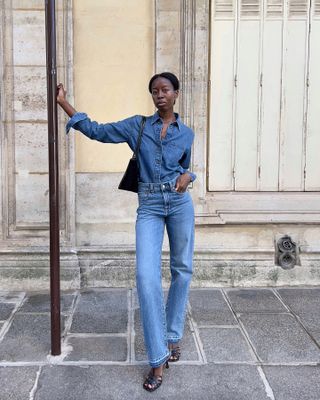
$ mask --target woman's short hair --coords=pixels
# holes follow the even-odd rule
[[[180,86],[179,80],[178,79],[173,73],[167,72],[161,72],[163,73],[156,74],[151,78],[149,84],[148,88],[150,93],[152,93],[152,83],[158,78],[165,78],[169,80],[172,83],[174,90],[179,90]]]

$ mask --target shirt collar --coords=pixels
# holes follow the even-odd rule
[[[178,113],[174,113],[176,120],[173,124],[177,126],[180,131],[182,123],[180,117]],[[160,120],[161,122],[161,117],[159,115],[157,110],[154,115],[151,118],[151,124],[153,125],[158,121]]]

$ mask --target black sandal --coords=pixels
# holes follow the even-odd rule
[[[143,384],[143,388],[148,391],[151,392],[155,391],[157,389],[161,386],[162,382],[162,375],[154,375],[154,368],[152,368]],[[164,363],[165,368],[169,368],[168,361],[166,361],[165,364]]]
[[[171,362],[175,362],[179,361],[181,354],[181,350],[179,346],[177,346],[170,349],[171,353],[171,354],[168,361]]]

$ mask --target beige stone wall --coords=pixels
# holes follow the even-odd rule
[[[148,82],[154,70],[154,2],[149,0],[122,1],[114,0],[98,0],[94,1],[86,0],[76,0],[74,4],[73,12],[74,18],[74,87],[75,105],[78,110],[87,112],[92,118],[101,122],[109,122],[118,120],[134,114],[149,114],[153,112],[153,106],[147,90]],[[76,172],[115,172],[124,170],[131,152],[126,144],[113,145],[94,142],[81,135],[77,135],[76,142]]]
[[[171,70],[180,76],[182,89],[177,107],[183,120],[195,130],[195,137],[191,167],[198,177],[190,189],[196,212],[196,248],[194,262],[195,270],[193,286],[226,285],[281,285],[320,284],[320,250],[319,246],[320,218],[318,194],[290,193],[264,194],[225,192],[208,192],[207,185],[208,108],[209,76],[208,61],[210,34],[210,0],[136,0],[132,2],[123,0],[57,0],[58,16],[58,78],[65,83],[71,100],[79,111],[85,111],[97,121],[113,121],[138,113],[153,113],[153,106],[147,90],[148,80],[154,71]],[[3,0],[0,29],[0,71],[4,84],[0,86],[0,165],[0,226],[0,289],[44,289],[49,283],[48,252],[48,191],[44,30],[44,2],[39,0],[21,1]],[[116,190],[130,153],[126,145],[107,145],[91,141],[73,131],[68,137],[64,134],[65,116],[59,111],[60,144],[61,270],[62,287],[134,285],[135,268],[135,222],[137,202],[136,194]],[[293,269],[285,270],[277,265],[275,255],[275,240],[286,234],[290,235],[299,248],[299,261]],[[168,242],[164,241],[164,277],[168,277]],[[76,137],[76,149],[72,146]]]

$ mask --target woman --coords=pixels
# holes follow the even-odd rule
[[[143,385],[146,390],[154,391],[162,384],[163,366],[168,367],[168,361],[178,361],[180,356],[179,342],[182,338],[189,287],[192,274],[192,266],[194,235],[194,213],[192,199],[187,190],[189,183],[195,179],[195,175],[188,171],[194,134],[191,129],[185,126],[173,109],[179,93],[179,81],[175,75],[168,72],[153,75],[149,83],[149,90],[157,110],[155,114],[146,118],[138,159],[139,165],[139,185],[138,192],[139,206],[137,210],[136,231],[136,280],[144,338],[150,364],[152,368]],[[131,149],[135,150],[142,120],[142,116],[134,116],[115,123],[100,124],[90,120],[85,113],[79,113],[66,101],[66,93],[61,83],[58,87],[57,102],[71,118],[67,125],[67,132],[72,128],[80,131],[88,137],[102,142],[113,143],[127,142]],[[169,235],[171,283],[165,307],[161,282],[161,253],[165,226]]]

